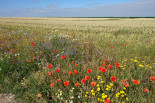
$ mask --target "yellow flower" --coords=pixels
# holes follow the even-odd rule
[[[137,58],[139,57],[134,57]]]
[[[124,70],[125,70],[125,68],[121,68]]]
[[[92,93],[92,95],[95,95],[95,93]]]
[[[86,94],[89,94],[89,92],[86,92]]]
[[[140,67],[144,67],[144,65],[140,64],[139,65]]]
[[[87,95],[84,96],[87,97]]]
[[[120,95],[123,97],[124,97],[124,95]]]
[[[125,64],[124,67],[126,66]]]
[[[104,81],[99,82],[102,83],[104,83]]]
[[[120,93],[126,93],[124,91],[120,91]]]
[[[92,89],[91,91],[93,94],[94,90],[94,89]]]
[[[100,99],[101,102],[104,100]]]
[[[126,90],[126,87],[123,87],[124,90]]]
[[[110,83],[110,86],[113,86],[113,83]]]
[[[144,62],[146,61],[141,61]]]
[[[100,79],[101,77],[102,76],[98,76],[97,79]]]
[[[100,101],[100,98],[98,98],[98,101]]]
[[[132,60],[134,59],[129,59]]]
[[[105,99],[107,97],[103,96],[102,95],[102,99]]]
[[[106,88],[107,92],[109,89],[110,88]]]
[[[126,99],[127,100],[128,100],[127,96]]]
[[[102,96],[106,94],[102,93]]]
[[[150,65],[149,68],[152,68]]]
[[[100,88],[98,86],[97,91],[100,91]]]
[[[134,60],[134,62],[137,62],[137,60]]]
[[[104,102],[105,102],[105,100],[101,100]]]
[[[101,85],[98,84],[95,86],[99,87]]]
[[[107,98],[107,95],[105,95],[105,98]]]

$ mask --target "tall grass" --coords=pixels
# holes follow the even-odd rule
[[[128,102],[129,103],[151,103],[155,102],[154,97],[155,86],[154,85],[154,78],[155,74],[154,70],[155,66],[155,41],[155,31],[154,18],[127,19],[119,18],[53,18],[0,18],[0,50],[0,82],[4,92],[11,92],[15,94],[17,98],[22,100],[18,102],[32,103],[69,102],[102,102],[109,103],[108,101],[116,103]],[[111,78],[116,76],[116,81]]]

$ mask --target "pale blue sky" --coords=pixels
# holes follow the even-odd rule
[[[155,16],[155,0],[0,0],[0,17],[90,17],[88,16],[94,17],[117,16]]]

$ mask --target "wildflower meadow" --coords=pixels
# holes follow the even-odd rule
[[[155,18],[0,18],[0,93],[11,93],[15,94],[17,102],[22,103],[155,103]]]

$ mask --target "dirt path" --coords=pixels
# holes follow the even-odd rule
[[[14,99],[14,95],[10,93],[11,94],[0,94],[0,103],[17,103]]]

